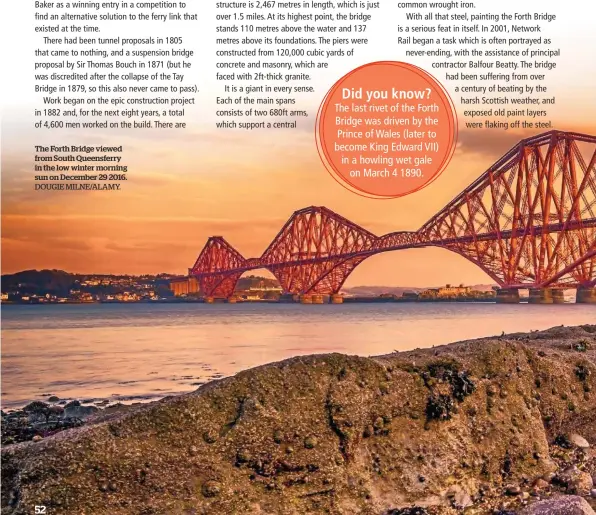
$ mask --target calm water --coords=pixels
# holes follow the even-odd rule
[[[87,399],[131,402],[147,400],[196,389],[200,383],[219,377],[231,375],[243,369],[301,354],[337,352],[369,356],[507,332],[536,330],[563,324],[596,323],[596,310],[593,306],[572,304],[551,306],[476,304],[354,304],[313,306],[289,304],[188,304],[123,305],[2,306],[2,408],[11,408],[54,394],[63,399]]]

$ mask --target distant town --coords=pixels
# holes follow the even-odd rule
[[[153,302],[204,302],[195,278],[166,273],[155,275],[124,275],[74,274],[58,270],[31,270],[1,276],[1,303],[30,304],[116,303]],[[345,287],[340,294],[342,302],[401,302],[424,301],[495,301],[495,292],[491,285],[447,285],[435,288],[371,287]],[[290,295],[285,295],[276,279],[251,275],[239,279],[233,298],[228,300],[234,302],[291,302],[300,300]]]

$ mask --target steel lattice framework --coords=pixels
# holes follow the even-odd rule
[[[222,237],[210,237],[189,273],[197,277],[203,295],[214,297],[230,297],[240,276],[248,270],[266,268],[273,273],[287,294],[333,294],[338,292],[351,272],[364,260],[374,254],[401,249],[430,246],[442,247],[459,254],[477,265],[503,288],[592,287],[596,286],[596,137],[577,133],[553,131],[521,141],[416,232],[395,232],[380,237],[324,207],[309,207],[295,212],[259,258],[246,259]]]

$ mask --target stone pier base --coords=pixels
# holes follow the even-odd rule
[[[579,287],[577,291],[576,303],[589,304],[596,304],[596,288]]]
[[[564,293],[566,292],[562,289],[553,289],[552,291],[552,295],[553,303],[556,304],[561,304],[565,303],[565,298]]]
[[[215,300],[214,297],[205,297],[204,301],[209,304],[213,304]]]
[[[499,304],[516,304],[520,302],[519,290],[515,289],[499,289],[496,293],[496,302]]]
[[[337,294],[333,294],[330,298],[330,303],[333,304],[343,304],[343,302],[344,300],[342,295]]]
[[[319,294],[304,294],[300,296],[300,303],[303,304],[324,304],[325,302],[325,298],[323,295]]]
[[[529,298],[528,302],[531,304],[554,304],[553,295],[553,290],[549,288],[538,288],[536,289],[530,289],[529,294]]]

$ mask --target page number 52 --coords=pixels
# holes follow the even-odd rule
[[[46,508],[46,506],[40,506],[36,505],[35,508],[35,515],[44,515],[47,513]]]

